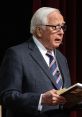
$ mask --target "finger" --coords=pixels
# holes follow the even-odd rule
[[[65,98],[61,99],[63,98],[53,97],[53,99],[52,100],[58,103],[66,103],[66,99]]]

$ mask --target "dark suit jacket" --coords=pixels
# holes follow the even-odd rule
[[[30,39],[30,40],[22,44],[9,48],[6,53],[1,67],[0,74],[0,94],[2,101],[3,106],[6,108],[6,117],[27,117],[32,116],[43,117],[47,117],[47,115],[51,117],[51,111],[53,111],[55,115],[55,117],[68,117],[68,113],[66,111],[62,112],[64,111],[58,112],[61,110],[62,106],[59,105],[55,106],[43,106],[42,110],[40,113],[38,110],[38,105],[40,97],[40,94],[52,89],[56,89],[55,85],[55,81],[49,70],[49,69],[46,63],[38,49],[32,39]],[[69,71],[66,59],[57,49],[56,51],[56,55],[59,66],[60,69],[62,74],[63,80],[63,87],[69,87],[71,83],[70,82],[70,78]],[[52,115],[53,117],[53,114]]]

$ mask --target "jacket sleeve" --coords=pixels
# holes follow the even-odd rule
[[[38,111],[38,106],[40,95],[40,94],[29,92],[23,93],[22,89],[23,73],[22,60],[18,53],[17,53],[12,49],[8,49],[3,60],[0,70],[0,95],[2,104],[6,107],[11,109],[15,111],[22,111],[20,110],[27,112],[33,112]]]

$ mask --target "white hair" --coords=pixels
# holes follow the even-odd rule
[[[43,8],[39,8],[34,14],[31,20],[30,31],[31,34],[32,32],[32,35],[35,30],[36,26],[43,25],[41,24],[46,25],[48,22],[47,16],[52,12],[55,11],[55,12],[59,12],[60,14],[60,11],[58,9],[49,7],[41,7]]]

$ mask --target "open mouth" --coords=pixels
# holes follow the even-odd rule
[[[55,39],[56,42],[61,42],[61,39]]]

